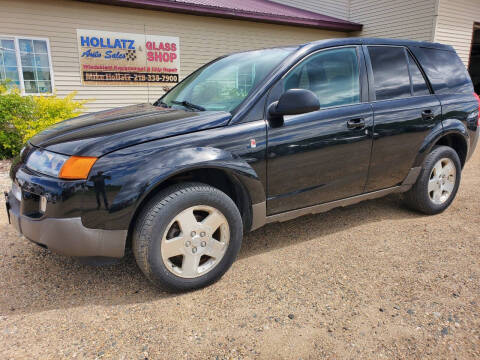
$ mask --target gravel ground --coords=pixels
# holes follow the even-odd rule
[[[443,214],[430,217],[411,212],[402,206],[400,196],[396,195],[279,224],[273,224],[249,234],[246,238],[238,260],[220,282],[200,291],[177,295],[159,292],[145,280],[131,256],[114,265],[98,267],[53,254],[19,237],[7,223],[5,212],[0,209],[0,358],[97,358],[108,359],[291,358],[295,359],[342,358],[433,358],[480,359],[480,221],[480,149],[475,155],[464,170],[461,188],[452,206]],[[0,163],[0,189],[5,190],[9,185],[5,163]]]

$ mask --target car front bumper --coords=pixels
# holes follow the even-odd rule
[[[119,258],[124,255],[125,246],[127,234],[127,230],[113,230],[93,229],[87,228],[83,225],[80,217],[62,218],[54,218],[48,217],[34,218],[21,214],[21,202],[14,197],[12,190],[6,195],[6,207],[10,223],[22,234],[28,239],[37,244],[58,253],[69,256],[92,257],[110,257]]]

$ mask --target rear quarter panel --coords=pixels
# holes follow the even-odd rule
[[[462,134],[465,138],[467,142],[467,151],[466,160],[468,161],[475,149],[478,141],[478,135],[479,131],[477,123],[478,119],[478,103],[472,92],[472,94],[440,94],[438,97],[441,103],[442,109],[443,121],[442,119],[444,133],[457,132]]]
[[[478,104],[473,96],[466,94],[444,94],[437,96],[441,104],[442,112],[442,117],[441,126],[434,127],[431,132],[427,134],[420,148],[415,161],[414,166],[422,166],[423,162],[428,154],[441,138],[447,135],[452,134],[460,135],[465,141],[467,150],[466,157],[467,162],[478,144],[479,130],[477,125],[478,111]]]

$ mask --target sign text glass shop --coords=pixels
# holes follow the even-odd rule
[[[180,58],[179,38],[175,37],[111,32],[91,30],[82,30],[78,29],[77,34],[80,62],[80,66],[82,83],[86,85],[116,85],[127,84],[132,85],[136,84],[165,85],[173,84],[179,82]]]

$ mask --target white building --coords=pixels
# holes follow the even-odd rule
[[[14,80],[24,94],[49,93],[55,90],[60,97],[77,90],[77,99],[89,99],[88,110],[92,111],[155,100],[168,88],[203,64],[223,54],[250,49],[302,43],[325,38],[357,36],[401,38],[445,43],[453,45],[470,71],[478,93],[480,72],[480,0],[278,0],[274,2],[265,0],[55,0],[0,0],[0,78]],[[248,75],[239,72],[238,78],[248,82]]]

